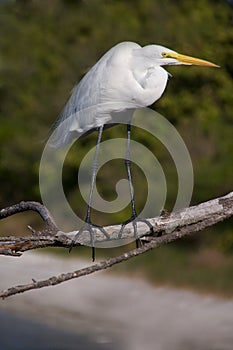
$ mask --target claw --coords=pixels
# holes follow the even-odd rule
[[[96,228],[98,229],[104,234],[107,239],[110,239],[110,236],[102,226],[100,226],[86,222],[85,222],[73,239],[69,248],[69,251],[70,253],[78,237],[85,231],[89,232],[90,237],[90,241],[92,249],[92,260],[94,263],[95,259],[95,255],[94,236],[94,229],[92,228]]]
[[[149,228],[150,232],[153,233],[153,227],[151,223],[147,220],[145,219],[141,219],[137,217],[133,217],[123,223],[119,232],[118,236],[119,240],[122,236],[123,231],[126,225],[130,223],[132,223],[134,232],[134,236],[136,240],[136,248],[140,247],[139,246],[140,238],[138,238],[137,231],[137,224],[138,222],[142,222],[146,224]]]

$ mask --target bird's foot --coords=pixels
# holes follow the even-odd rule
[[[135,240],[136,238],[136,245],[137,249],[139,247],[140,239],[138,236],[137,231],[137,224],[138,222],[142,222],[146,224],[148,227],[150,232],[153,233],[153,227],[151,223],[148,220],[144,219],[134,216],[131,217],[131,218],[127,220],[123,223],[122,222],[121,228],[119,232],[118,237],[119,239],[123,237],[122,236],[124,229],[127,224],[132,223],[133,227],[134,235]]]
[[[88,232],[90,236],[90,242],[92,249],[92,260],[94,263],[95,257],[95,250],[94,241],[95,231],[93,230],[97,229],[101,231],[105,236],[107,239],[111,239],[109,235],[103,227],[95,224],[93,224],[90,222],[85,222],[81,228],[79,230],[73,239],[70,246],[69,251],[70,253],[72,249],[78,238],[78,236],[79,238],[84,231]]]

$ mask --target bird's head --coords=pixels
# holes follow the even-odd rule
[[[219,66],[211,62],[201,59],[181,54],[178,53],[165,47],[158,45],[148,45],[141,48],[142,51],[144,56],[154,62],[154,64],[161,66],[170,65],[195,65],[204,66],[215,67],[219,67]]]

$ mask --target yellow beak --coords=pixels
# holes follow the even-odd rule
[[[205,66],[214,67],[219,68],[220,66],[208,61],[197,58],[176,53],[168,53],[169,57],[177,59],[180,62],[184,64],[194,65]]]

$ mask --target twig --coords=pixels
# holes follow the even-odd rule
[[[4,298],[33,289],[37,289],[49,286],[53,286],[69,280],[90,274],[102,270],[106,269],[114,265],[146,252],[150,250],[172,242],[183,237],[202,230],[228,218],[233,215],[233,192],[223,197],[215,199],[181,211],[178,213],[173,213],[168,216],[155,219],[150,219],[150,221],[154,226],[156,232],[164,231],[166,233],[160,237],[155,237],[147,235],[141,239],[148,241],[142,247],[130,251],[114,258],[110,258],[85,268],[76,271],[54,276],[48,279],[39,281],[33,281],[32,283],[13,287],[1,292],[0,297]],[[110,226],[110,228],[116,227],[116,226]]]
[[[55,222],[47,208],[45,206],[38,202],[32,201],[22,201],[19,203],[3,209],[0,212],[0,220],[21,212],[28,211],[30,210],[38,212],[41,217],[45,223],[46,226],[46,230],[51,232],[57,232],[58,230],[57,226],[56,226]]]

